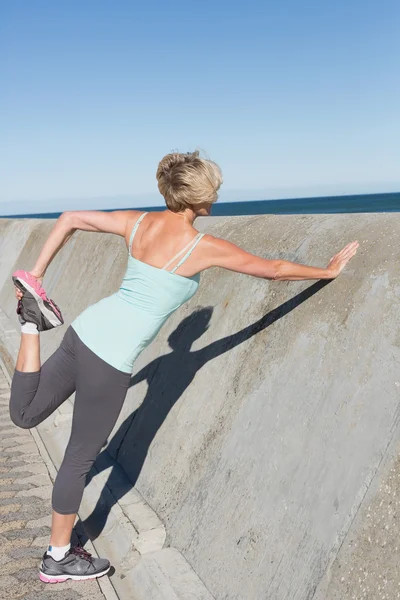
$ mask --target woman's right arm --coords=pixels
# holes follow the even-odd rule
[[[75,211],[64,213],[60,216],[45,243],[41,251],[34,267],[30,272],[35,277],[40,280],[43,278],[48,267],[61,248],[66,244],[76,230],[111,233],[126,237],[127,224],[133,219],[137,219],[140,214],[138,211],[115,211],[111,212],[95,211]]]
[[[211,262],[211,266],[215,266],[261,278],[280,281],[295,280],[309,280],[332,279],[337,277],[349,261],[356,253],[359,246],[357,241],[352,242],[346,246],[330,260],[326,268],[314,267],[279,259],[275,260],[263,259],[244,250],[232,243],[206,235],[207,246],[206,253]]]

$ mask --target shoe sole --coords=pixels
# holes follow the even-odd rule
[[[47,308],[41,296],[37,294],[35,290],[24,280],[23,280],[18,277],[12,277],[14,284],[23,292],[28,291],[32,295],[36,302],[41,313],[54,327],[60,326],[64,323],[57,316],[54,312]]]
[[[70,579],[75,581],[79,581],[93,579],[101,577],[105,575],[109,572],[110,568],[109,566],[107,569],[99,573],[93,574],[89,576],[64,575],[47,575],[40,570],[39,575],[40,580],[44,583],[61,583],[66,581]]]

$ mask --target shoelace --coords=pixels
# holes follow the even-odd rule
[[[75,547],[71,547],[70,552],[71,553],[76,555],[83,559],[88,561],[88,562],[92,563],[93,559],[91,554],[85,550],[84,549],[83,547],[79,546],[73,546]]]
[[[58,306],[57,306],[53,300],[49,299],[48,300],[49,303],[52,307],[54,311],[55,309],[56,314],[60,319],[62,322],[63,324],[64,322],[63,318],[61,312],[61,311]]]
[[[34,288],[36,292],[43,300],[47,300],[47,295],[44,289],[41,285],[38,279],[29,273],[25,271],[25,276],[30,285]]]
[[[47,295],[45,291],[42,287],[40,287],[36,289],[36,292],[40,295],[43,300],[47,300]]]
[[[47,300],[47,295],[44,289],[36,279],[32,277],[33,278],[29,281],[35,289],[36,293],[44,300]]]

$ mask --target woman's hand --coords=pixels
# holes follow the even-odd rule
[[[15,287],[15,297],[16,297],[18,301],[22,299],[23,295],[23,293],[16,285]]]
[[[333,279],[337,277],[341,272],[349,261],[353,258],[356,253],[358,249],[359,245],[358,241],[355,241],[348,244],[338,253],[329,261],[327,268],[331,275]]]

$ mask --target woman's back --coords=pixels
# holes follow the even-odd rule
[[[198,232],[190,222],[186,220],[184,214],[178,215],[167,211],[146,213],[135,233],[130,250],[130,255],[140,261],[157,268],[162,269],[167,265],[167,270],[172,270],[183,256],[179,253],[186,248],[190,249],[191,242],[195,242]],[[202,270],[204,266],[201,249],[202,244],[199,242],[181,266],[177,269],[177,273],[184,277],[191,277]],[[135,211],[128,223],[125,239],[128,247],[130,246],[130,238],[137,222],[141,215]],[[170,260],[177,256],[175,262]]]
[[[101,358],[119,370],[130,372],[137,356],[153,339],[170,315],[193,296],[197,290],[199,282],[199,273],[187,277],[176,272],[183,269],[201,241],[203,234],[196,233],[194,228],[185,228],[181,222],[181,229],[175,228],[168,232],[168,219],[159,218],[151,219],[152,213],[141,213],[134,223],[128,241],[128,264],[120,289],[114,294],[89,307],[71,324],[83,343]],[[153,251],[164,244],[164,252]],[[175,254],[166,256],[166,248]],[[131,220],[127,225],[127,233],[130,228]],[[182,247],[187,239],[190,240]]]

